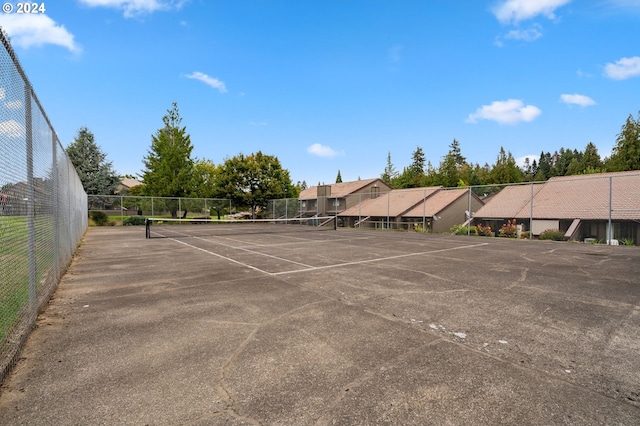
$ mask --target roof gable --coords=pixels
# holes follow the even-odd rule
[[[611,185],[611,218],[618,220],[640,220],[640,171],[609,173],[587,175],[554,177],[543,183],[507,186],[490,200],[474,216],[483,219],[506,219],[510,218],[527,219],[531,217],[538,219],[578,219],[605,220],[609,218],[609,201]],[[531,203],[531,192],[533,188],[533,207]]]
[[[611,218],[621,220],[635,220],[640,219],[640,171],[578,176],[568,176],[553,178],[546,182],[533,198],[533,217],[543,219],[608,219],[610,214],[609,202],[611,188]],[[530,218],[531,204],[529,201],[515,217],[522,218]]]
[[[385,194],[382,194],[376,198],[366,200],[340,213],[339,216],[351,216],[396,217],[401,216],[407,211],[411,209],[442,188],[440,187],[428,187],[424,188],[417,188],[393,190]]]
[[[505,187],[487,201],[487,203],[476,212],[475,217],[484,218],[496,218],[503,219],[516,217],[530,201],[532,188],[534,196],[541,189],[544,184],[536,183],[538,184],[520,184]]]
[[[443,189],[436,192],[423,202],[403,214],[404,217],[422,217],[424,216],[431,217],[435,216],[455,201],[462,197],[467,197],[469,193],[468,189]]]
[[[330,198],[339,197],[344,197],[360,190],[371,184],[376,184],[384,191],[388,191],[392,188],[380,178],[371,178],[373,179],[368,179],[329,184],[331,191]],[[301,191],[299,198],[305,200],[318,198],[317,194],[318,186],[316,185]]]

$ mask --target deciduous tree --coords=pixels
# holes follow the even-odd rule
[[[291,183],[289,171],[282,167],[277,157],[264,154],[260,151],[249,155],[239,154],[231,158],[227,158],[221,166],[217,181],[217,191],[218,196],[231,199],[237,205],[250,208],[254,218],[258,211],[266,209],[268,200],[287,198],[296,198],[299,194],[298,188]]]

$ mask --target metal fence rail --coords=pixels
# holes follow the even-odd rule
[[[451,188],[433,187],[395,190],[384,192],[364,192],[293,199],[271,200],[265,212],[270,218],[325,216],[336,214],[338,226],[365,229],[379,229],[494,236],[499,237],[548,238],[611,244],[629,244],[640,245],[640,171],[574,176],[556,177],[544,182],[532,182],[517,184],[491,185]]]
[[[14,363],[21,347],[33,326],[39,311],[48,301],[70,261],[87,227],[87,196],[77,175],[14,53],[6,36],[0,30],[0,153],[0,384]]]
[[[201,198],[158,197],[144,196],[109,195],[88,195],[88,203],[89,213],[98,211],[105,213],[108,217],[118,219],[110,221],[113,225],[117,222],[122,225],[126,224],[125,218],[133,216],[158,217],[181,217],[188,214],[190,218],[197,217],[207,217],[218,218],[240,213],[242,209],[236,208],[230,199]]]
[[[336,225],[340,227],[410,231],[429,233],[452,233],[472,235],[521,238],[558,239],[609,244],[640,245],[640,171],[557,177],[541,182],[448,188],[434,187],[330,195],[308,196],[304,198],[272,199],[256,213],[259,218],[284,219],[337,216]],[[203,218],[251,218],[247,206],[236,206],[228,199],[149,197],[119,195],[111,196],[88,196],[90,213],[98,210],[111,219],[105,224],[141,224],[145,221],[127,220],[132,216]]]

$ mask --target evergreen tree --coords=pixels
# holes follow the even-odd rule
[[[601,171],[603,167],[603,163],[596,147],[592,142],[589,142],[585,148],[580,165],[580,173],[586,173],[587,170],[596,170]]]
[[[640,170],[640,110],[637,119],[634,119],[632,114],[629,115],[626,121],[616,139],[616,145],[613,149],[611,157],[609,160],[609,167],[610,171],[621,171]]]
[[[336,179],[336,183],[340,183],[344,182],[342,180],[341,174],[339,169],[338,172]]]
[[[491,171],[492,184],[516,183],[522,182],[522,171],[517,165],[515,160],[511,152],[505,153],[504,147],[501,147],[500,152],[497,158],[496,162]]]
[[[193,147],[189,136],[186,132],[186,127],[180,127],[182,119],[180,116],[177,104],[173,102],[172,107],[163,118],[164,127],[158,130],[152,137],[151,147],[144,159],[145,171],[143,172],[144,194],[151,196],[174,197],[186,197],[192,195],[193,189],[193,181],[194,161],[190,158]],[[173,218],[177,217],[178,203],[172,203],[168,206]]]
[[[541,152],[538,163],[537,171],[535,177],[535,181],[544,181],[548,180],[551,176],[551,169],[553,165],[551,154],[548,152]]]
[[[455,139],[454,139],[447,154],[445,156],[439,167],[440,183],[441,184],[446,187],[454,187],[459,185],[459,182],[462,177],[462,170],[466,163],[466,159],[461,153],[459,142]]]
[[[530,157],[526,157],[524,161],[524,163],[522,169],[524,176],[524,181],[531,181],[535,178],[535,174],[533,171],[533,167],[529,158]]]
[[[113,195],[119,182],[119,178],[112,168],[112,163],[106,160],[106,154],[102,152],[100,148],[95,141],[93,133],[86,127],[81,127],[78,132],[73,142],[67,147],[66,152],[75,168],[86,193],[90,195]]]
[[[386,183],[391,185],[393,181],[397,178],[398,174],[398,173],[393,164],[391,160],[391,155],[389,150],[387,157],[387,163],[383,173],[380,178]]]
[[[409,167],[404,169],[402,175],[398,177],[398,179],[402,188],[411,188],[420,187],[424,177],[425,159],[425,154],[421,147],[418,146],[412,154],[412,162]]]
[[[424,174],[425,164],[425,156],[424,152],[421,147],[418,146],[412,155],[412,162],[410,166],[411,171],[414,176],[419,176]]]
[[[577,175],[582,173],[582,170],[581,163],[578,159],[574,157],[569,164],[566,171],[565,175],[568,176]]]

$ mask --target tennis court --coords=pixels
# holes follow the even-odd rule
[[[76,258],[23,352],[23,358],[0,394],[0,424],[320,424],[635,424],[640,416],[640,248],[572,243],[306,227],[203,228],[201,224],[151,227],[148,240],[142,227],[90,228]]]

